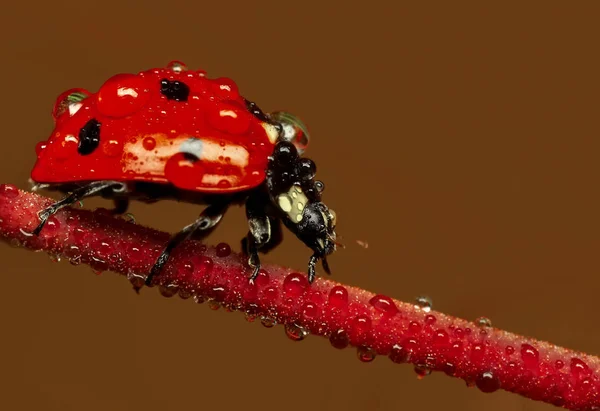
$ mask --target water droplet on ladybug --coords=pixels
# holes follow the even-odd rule
[[[116,140],[106,140],[102,145],[102,152],[108,157],[114,157],[121,156],[123,153],[123,148],[122,143]]]
[[[432,303],[431,299],[425,296],[420,296],[416,298],[415,303],[415,308],[420,309],[425,312],[430,312],[432,308]]]
[[[188,70],[188,68],[184,63],[180,61],[175,60],[168,63],[167,68],[171,70],[176,73],[180,73]]]
[[[297,166],[297,172],[301,180],[311,180],[315,177],[316,173],[316,164],[311,159],[303,158],[298,161]]]
[[[252,119],[251,114],[244,109],[235,105],[223,103],[218,106],[212,107],[206,111],[206,117],[208,124],[217,130],[236,135],[243,134],[248,131]]]
[[[100,88],[97,94],[97,102],[96,106],[99,112],[105,116],[118,118],[127,116],[136,112],[146,105],[150,97],[149,88],[147,81],[144,77],[132,74],[118,74],[107,80]]]
[[[296,324],[292,323],[290,324],[285,324],[285,332],[288,337],[289,338],[294,341],[299,341],[304,340],[309,333],[307,330]]]
[[[61,93],[56,99],[52,114],[55,121],[57,121],[65,113],[67,118],[72,116],[79,110],[82,105],[82,103],[90,94],[87,90],[79,88],[74,88]]]
[[[370,362],[374,360],[376,356],[376,353],[372,348],[364,346],[360,346],[358,347],[357,348],[357,355],[358,359],[362,362]]]
[[[143,287],[145,283],[145,276],[135,273],[131,272],[127,274],[127,278],[135,289],[139,289]]]
[[[195,303],[200,304],[204,303],[206,300],[204,296],[198,294],[193,296],[193,299]]]
[[[277,324],[275,319],[272,318],[267,316],[262,316],[261,319],[261,323],[264,327],[269,328],[271,328]]]
[[[492,323],[490,319],[486,317],[480,317],[476,319],[475,323],[481,328],[490,328],[492,327]]]
[[[145,137],[142,142],[142,145],[145,150],[150,151],[154,150],[154,149],[156,146],[156,139],[153,137]]]
[[[305,125],[298,117],[286,112],[280,111],[278,112],[274,112],[270,114],[271,120],[281,125],[282,131],[282,136],[283,140],[288,141],[294,145],[301,154],[307,149],[309,142],[309,136],[307,127]]]

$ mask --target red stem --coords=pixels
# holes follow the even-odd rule
[[[482,320],[477,324],[387,297],[321,278],[309,285],[304,274],[273,265],[265,265],[254,286],[247,282],[248,269],[241,258],[223,243],[211,248],[196,241],[189,241],[176,249],[156,283],[164,296],[179,294],[182,298],[194,297],[197,302],[207,301],[215,308],[222,304],[226,309],[243,311],[249,319],[260,317],[263,325],[284,324],[289,338],[300,340],[308,333],[325,336],[336,349],[355,345],[361,361],[370,361],[377,355],[388,356],[393,362],[413,364],[418,375],[423,376],[436,370],[460,378],[486,392],[502,389],[530,398],[574,410],[600,409],[599,358],[489,327]],[[111,271],[126,275],[134,284],[139,284],[154,262],[170,235],[110,216],[104,209],[93,211],[67,208],[54,215],[38,237],[26,235],[38,224],[37,211],[51,203],[51,199],[21,191],[10,185],[0,185],[0,234],[5,241],[34,250],[41,250],[68,258],[74,263],[88,264],[98,271]]]

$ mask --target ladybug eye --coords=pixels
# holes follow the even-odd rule
[[[78,88],[74,88],[62,93],[57,99],[54,106],[52,115],[55,121],[64,114],[68,113],[69,117],[74,115],[79,109],[82,105],[83,100],[91,94],[86,90]]]
[[[299,118],[287,112],[275,112],[270,115],[272,119],[280,124],[282,128],[281,137],[283,140],[288,141],[295,145],[301,155],[307,148],[309,141],[309,136],[307,128]]]

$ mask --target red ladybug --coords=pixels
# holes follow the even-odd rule
[[[171,250],[193,234],[195,238],[205,235],[218,224],[228,207],[233,204],[245,204],[249,228],[247,236],[242,242],[252,269],[251,282],[260,270],[259,251],[267,252],[282,241],[281,222],[313,251],[308,264],[308,278],[311,283],[315,277],[315,264],[321,259],[325,271],[330,274],[326,257],[336,250],[336,214],[321,201],[323,183],[314,179],[316,170],[314,161],[300,156],[308,144],[307,130],[300,120],[285,112],[263,113],[257,105],[241,96],[235,83],[227,78],[208,79],[203,71],[190,71],[181,62],[173,62],[166,68],[158,68],[134,74],[119,74],[107,80],[95,94],[82,89],[72,89],[59,96],[54,107],[55,128],[48,141],[37,144],[37,160],[30,177],[38,186],[69,194],[39,213],[40,222],[33,234],[39,234],[49,217],[60,209],[88,196],[99,195],[115,199],[115,213],[125,213],[130,198],[148,202],[169,198],[208,205],[197,220],[173,236],[147,276],[146,285],[150,284],[169,258]]]

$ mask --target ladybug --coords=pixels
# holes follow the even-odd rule
[[[312,284],[316,274],[315,265],[321,260],[324,271],[330,275],[327,257],[336,250],[336,214],[321,201],[324,184],[315,178],[316,168],[314,161],[301,157],[310,140],[306,127],[298,118],[287,112],[265,113],[253,102],[241,96],[235,83],[229,78],[209,79],[204,71],[189,70],[182,62],[172,62],[165,68],[157,68],[133,74],[118,74],[109,79],[94,93],[81,89],[71,89],[58,96],[53,111],[55,127],[49,139],[36,145],[37,159],[30,175],[35,189],[42,188],[63,193],[65,197],[37,213],[40,220],[32,234],[39,234],[49,217],[61,209],[87,197],[97,195],[114,200],[113,214],[126,213],[130,199],[147,202],[169,199],[207,205],[196,220],[171,237],[147,276],[144,284],[149,286],[165,265],[172,250],[187,238],[204,238],[218,223],[231,205],[245,205],[249,231],[241,243],[251,269],[250,282],[255,279],[260,269],[259,252],[267,253],[282,241],[281,222],[313,251],[308,263],[308,279]]]

